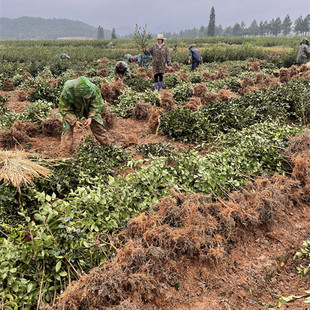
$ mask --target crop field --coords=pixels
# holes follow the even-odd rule
[[[102,309],[132,310],[139,309],[275,309],[286,307],[293,309],[306,309],[304,303],[310,301],[309,274],[310,242],[308,242],[310,225],[310,67],[306,64],[298,67],[294,64],[300,38],[295,37],[267,38],[209,38],[167,40],[173,65],[165,72],[162,91],[154,90],[152,67],[140,69],[136,63],[128,64],[134,77],[123,81],[115,79],[114,66],[126,53],[139,54],[133,40],[114,40],[115,48],[110,48],[107,40],[84,41],[0,41],[0,309],[47,309],[51,310]],[[69,157],[60,152],[62,122],[58,111],[59,97],[65,82],[83,75],[100,89],[104,104],[102,114],[109,143],[104,148],[98,144],[89,129],[74,129],[74,151]],[[204,62],[193,72],[187,63],[189,43],[199,48]],[[69,52],[71,59],[61,60],[59,54]],[[174,44],[178,45],[178,51],[171,51]],[[155,41],[147,41],[149,47]]]

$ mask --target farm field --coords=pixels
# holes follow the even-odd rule
[[[291,38],[212,38],[168,40],[173,66],[165,73],[162,91],[153,90],[152,70],[129,65],[134,78],[123,81],[115,80],[114,65],[125,53],[138,54],[134,41],[115,40],[115,48],[108,48],[105,40],[73,42],[43,41],[0,41],[0,279],[0,309],[208,309],[307,309],[305,302],[310,300],[308,268],[309,264],[310,192],[310,68],[306,65],[294,66],[299,37]],[[74,130],[75,150],[70,156],[59,151],[62,124],[58,110],[59,97],[65,82],[83,75],[99,87],[104,103],[102,114],[110,144],[100,148],[88,129]],[[194,42],[201,52],[205,62],[192,72],[187,64],[187,45]],[[37,178],[25,174],[25,166],[39,170]],[[71,60],[60,60],[59,55],[69,51]],[[178,43],[178,52],[172,52],[172,45]],[[19,183],[23,179],[30,184]]]

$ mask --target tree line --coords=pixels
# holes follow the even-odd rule
[[[305,35],[310,32],[310,13],[304,19],[301,15],[293,22],[288,13],[282,22],[281,17],[274,18],[269,21],[265,20],[266,21],[261,20],[259,23],[255,18],[248,27],[244,22],[238,23],[236,22],[234,26],[229,26],[224,28],[220,25],[216,25],[215,9],[212,6],[210,14],[208,26],[203,25],[199,28],[195,28],[182,30],[178,33],[174,32],[163,32],[164,36],[169,39],[190,37],[194,38],[205,37],[239,37],[246,36],[250,37],[261,36],[274,36],[301,35]],[[131,39],[134,34],[131,34],[120,37],[124,39]],[[115,29],[114,27],[114,38],[116,38]],[[98,39],[99,37],[99,31],[98,33]]]

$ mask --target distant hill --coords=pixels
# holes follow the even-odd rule
[[[54,40],[60,38],[72,38],[70,39],[79,38],[97,38],[97,28],[82,22],[65,19],[44,19],[36,17],[23,17],[12,19],[0,17],[0,40],[17,39],[23,40],[23,39],[46,40]],[[111,38],[111,30],[104,30],[104,34],[107,39]]]

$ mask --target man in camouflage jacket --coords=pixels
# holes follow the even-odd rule
[[[66,153],[72,151],[73,143],[73,130],[75,126],[79,128],[86,128],[89,126],[98,142],[103,146],[107,144],[108,140],[105,134],[104,124],[100,113],[101,113],[103,106],[103,102],[100,91],[97,86],[92,83],[85,77],[82,76],[77,79],[67,81],[60,96],[59,105],[59,111],[62,117],[63,123],[63,127],[60,150]]]

